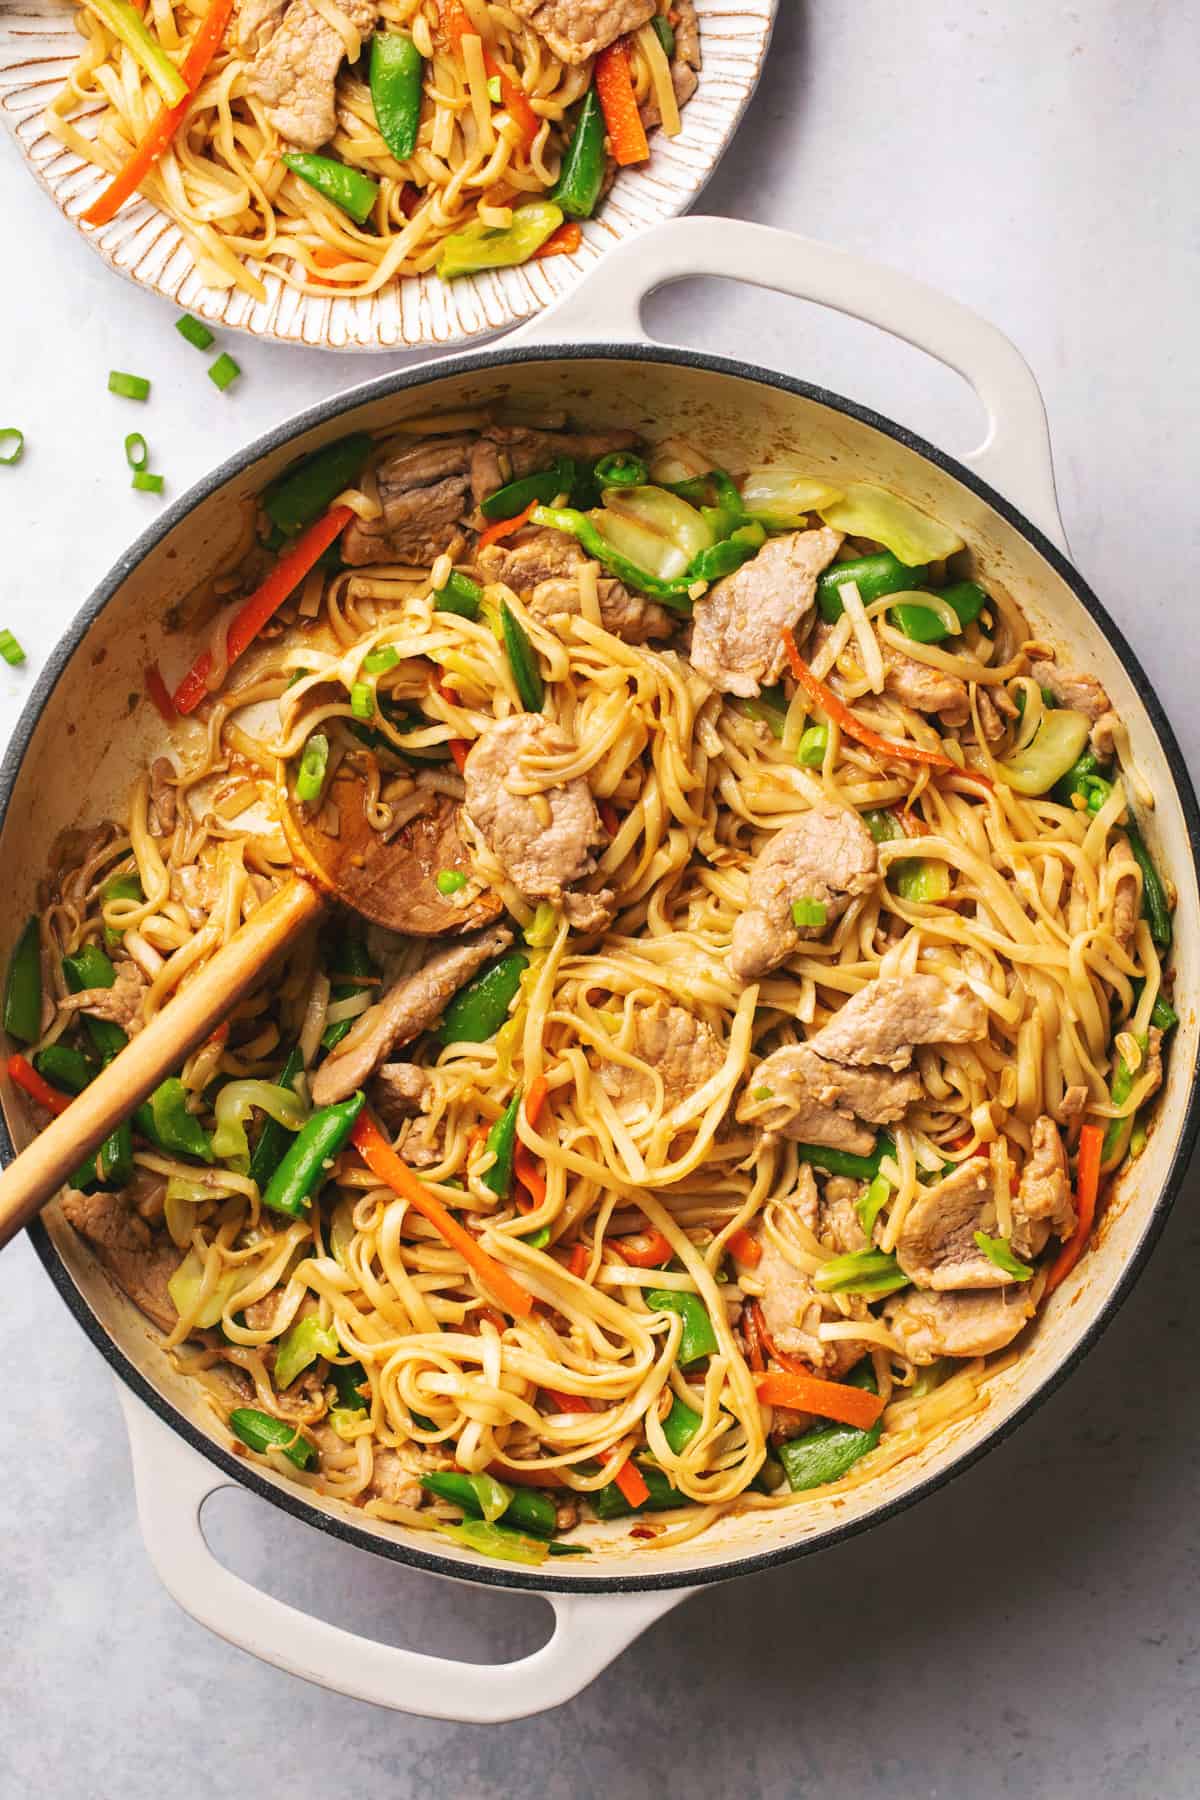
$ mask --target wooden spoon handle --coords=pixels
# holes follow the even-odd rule
[[[327,902],[307,881],[291,877],[238,931],[68,1107],[45,1128],[0,1177],[0,1248],[54,1196],[70,1175],[163,1079],[178,1071],[185,1058],[226,1018],[236,1001],[259,980],[267,965],[321,915]]]

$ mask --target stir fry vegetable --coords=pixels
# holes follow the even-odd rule
[[[605,127],[603,114],[595,86],[587,91],[551,198],[569,218],[586,219],[592,216],[601,193],[605,168]]]
[[[334,159],[308,152],[284,152],[280,159],[286,167],[331,203],[346,213],[359,225],[363,225],[373,212],[379,197],[379,184],[361,171]]]
[[[289,1146],[262,1194],[263,1206],[296,1218],[303,1218],[330,1174],[333,1160],[346,1143],[364,1104],[365,1096],[358,1092],[346,1100],[313,1113]]]
[[[504,227],[492,226],[476,221],[443,240],[437,268],[439,278],[448,281],[492,269],[519,265],[529,260],[563,222],[563,210],[551,200],[528,202],[515,211],[511,225]]]
[[[41,1034],[42,988],[39,923],[34,915],[26,923],[9,960],[4,999],[4,1029],[9,1036],[27,1044],[34,1043]]]
[[[400,162],[406,162],[415,151],[419,131],[424,64],[411,36],[403,32],[377,31],[371,42],[369,82],[373,108],[380,133],[392,155]]]
[[[673,1289],[655,1289],[647,1292],[646,1303],[652,1310],[676,1312],[682,1319],[683,1325],[676,1360],[680,1367],[685,1367],[702,1358],[717,1353],[718,1342],[708,1310],[699,1296],[690,1292]]]
[[[326,511],[342,491],[357,481],[365,466],[372,447],[372,440],[368,432],[355,433],[326,445],[287,470],[264,490],[259,503],[270,520],[287,537],[295,536]]]
[[[859,1460],[877,1446],[881,1433],[881,1419],[877,1416],[866,1425],[839,1424],[817,1427],[782,1444],[777,1452],[792,1492],[800,1492],[838,1480]],[[862,1390],[865,1395],[874,1395],[876,1383],[870,1363],[866,1362],[848,1376],[845,1386]]]
[[[437,1029],[437,1035],[445,1045],[457,1042],[481,1043],[493,1037],[503,1024],[520,986],[522,975],[529,966],[529,959],[520,952],[508,952],[489,965],[455,995],[447,1008]]]
[[[852,582],[865,606],[892,593],[908,592],[921,587],[928,575],[928,568],[924,564],[909,566],[900,561],[889,551],[832,564],[818,577],[817,590],[818,608],[823,619],[833,624],[841,617],[844,609],[840,589]]]

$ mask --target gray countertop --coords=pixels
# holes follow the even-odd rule
[[[6,1651],[0,1661],[0,1795],[238,1798],[251,1791],[432,1796],[727,1794],[758,1796],[1194,1795],[1200,1742],[1200,1570],[1194,1537],[1200,1326],[1191,1260],[1198,1243],[1193,1177],[1137,1291],[1086,1363],[1012,1440],[961,1479],[869,1536],[766,1576],[708,1591],[655,1627],[587,1692],[555,1714],[485,1731],[396,1716],[311,1689],[223,1645],[174,1608],[142,1550],[113,1382],[21,1241],[0,1258],[0,1367],[10,1424],[7,1475],[0,1489]],[[938,285],[991,317],[1024,349],[1046,392],[1066,528],[1080,566],[1137,645],[1189,755],[1200,745],[1193,573],[1200,566],[1197,185],[1194,103],[1200,10],[1166,0],[947,4],[945,0],[786,0],[763,88],[705,204],[849,245]],[[232,342],[246,379],[222,398],[170,329],[170,308],[113,279],[55,215],[0,136],[0,186],[13,261],[0,295],[4,419],[25,429],[30,447],[20,471],[0,471],[0,523],[8,553],[3,612],[39,664],[75,606],[155,510],[119,479],[123,433],[141,427],[175,493],[253,435],[310,401],[388,366]],[[229,1566],[339,1623],[433,1652],[490,1660],[523,1653],[546,1635],[541,1603],[449,1586],[335,1547],[246,1495],[219,1498],[209,1516],[212,1541]],[[900,345],[775,296],[718,282],[656,299],[651,320],[663,335],[773,364],[875,406],[953,451],[971,443],[976,408],[958,380]],[[143,415],[105,395],[109,367],[150,373],[157,387]],[[0,734],[10,731],[31,675],[0,669]]]

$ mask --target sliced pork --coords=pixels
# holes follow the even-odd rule
[[[1075,1229],[1076,1218],[1065,1148],[1053,1119],[1041,1114],[1033,1127],[1031,1150],[1022,1170],[1018,1190],[1012,1200],[1013,1220],[1011,1243],[1014,1255],[1030,1261],[1041,1253],[1052,1231],[1060,1238],[1068,1238]]]
[[[529,24],[544,38],[556,56],[568,64],[584,63],[621,37],[649,21],[656,9],[655,0],[509,0],[512,11]]]
[[[504,927],[491,928],[474,938],[435,950],[418,970],[395,983],[381,999],[361,1015],[337,1051],[317,1069],[310,1086],[314,1106],[326,1106],[347,1097],[363,1084],[396,1046],[409,1042],[437,1022],[452,996],[488,961],[511,943],[511,933]]]
[[[1105,880],[1108,893],[1111,897],[1113,933],[1123,949],[1129,950],[1133,943],[1141,905],[1142,885],[1141,871],[1125,838],[1118,838],[1109,852],[1106,863]]]
[[[782,636],[785,628],[795,628],[812,610],[818,576],[834,558],[843,534],[824,528],[773,537],[740,569],[716,583],[694,606],[691,664],[719,691],[750,698],[778,679],[786,662]]]
[[[840,917],[854,897],[870,891],[879,882],[877,848],[855,810],[835,803],[821,803],[795,823],[779,831],[756,860],[749,879],[749,909],[739,916],[733,929],[730,964],[733,975],[743,981],[756,980],[792,955],[804,938],[819,937]],[[801,900],[815,901],[826,908],[823,925],[797,927],[792,916],[792,903]]]
[[[469,465],[472,437],[460,436],[422,440],[379,464],[377,480],[382,516],[372,521],[353,520],[342,540],[342,559],[355,566],[384,562],[428,566],[454,542],[469,506]]]
[[[875,1135],[862,1121],[878,1125],[896,1122],[923,1092],[917,1072],[897,1073],[885,1068],[853,1068],[825,1059],[815,1049],[816,1038],[807,1043],[780,1047],[757,1066],[737,1106],[738,1121],[752,1120],[768,1131],[791,1139],[866,1154],[874,1147]]]
[[[945,726],[952,729],[964,725],[971,714],[967,685],[959,678],[925,664],[886,645],[883,650],[885,676],[884,691],[914,710],[939,715]]]
[[[130,959],[116,963],[116,980],[112,987],[87,989],[67,996],[58,1002],[59,1010],[64,1012],[79,1011],[98,1019],[114,1022],[131,1035],[140,1030],[143,1024],[142,1003],[148,984],[141,970]]]
[[[618,580],[600,575],[597,581],[597,594],[601,623],[605,630],[631,644],[640,644],[671,637],[679,621],[668,609],[629,590]],[[582,612],[579,578],[557,577],[543,580],[532,590],[529,601],[530,610],[537,617],[548,620]]]
[[[575,748],[559,727],[540,715],[522,713],[489,726],[468,753],[464,769],[467,812],[510,881],[529,899],[548,899],[566,905],[567,890],[594,869],[592,846],[603,840],[602,828],[589,785],[581,776],[531,795],[514,792],[509,781],[522,779],[524,757],[565,755]]]
[[[247,91],[262,102],[269,121],[288,144],[300,150],[317,151],[333,137],[336,123],[335,87],[338,73],[349,50],[354,50],[354,35],[360,40],[372,30],[378,15],[376,0],[338,0],[338,9],[351,27],[350,38],[332,25],[308,0],[291,0],[281,20],[272,28],[270,9],[255,17],[255,39],[266,34],[266,44],[249,68],[246,78]]]
[[[831,1379],[840,1379],[862,1359],[868,1345],[856,1339],[839,1339],[825,1343],[819,1336],[819,1325],[843,1320],[844,1315],[832,1297],[819,1295],[807,1274],[793,1266],[765,1233],[761,1239],[762,1255],[754,1273],[763,1290],[759,1301],[772,1345],[783,1354],[802,1358],[817,1373]],[[854,1296],[850,1301],[850,1317],[866,1318],[869,1312],[864,1301]]]
[[[632,1053],[657,1072],[663,1083],[663,1110],[668,1112],[695,1092],[724,1065],[724,1052],[710,1027],[686,1008],[661,1002],[637,1009],[634,1019]],[[600,1080],[620,1114],[630,1114],[652,1106],[655,1095],[652,1077],[638,1069],[607,1060],[601,1065]]]
[[[430,1091],[430,1080],[427,1070],[410,1062],[385,1063],[378,1068],[371,1087],[371,1102],[386,1126],[395,1135],[407,1121],[420,1114]]]
[[[472,495],[477,505],[513,480],[550,468],[560,459],[571,459],[585,464],[618,451],[635,448],[640,441],[635,432],[619,429],[582,433],[545,430],[522,426],[491,425],[473,443],[470,465]]]
[[[884,1318],[911,1363],[925,1366],[945,1357],[975,1358],[990,1355],[1011,1343],[1036,1311],[1023,1285],[1013,1284],[1002,1290],[971,1293],[943,1293],[908,1289],[889,1299],[884,1305]]]
[[[943,980],[941,976],[917,973],[900,977],[880,977],[855,994],[810,1042],[820,1055],[854,1066],[881,1064],[896,1070],[908,1067],[915,1045],[968,1043],[985,1036],[987,1029],[987,1007],[963,984]]]
[[[125,1294],[163,1331],[171,1331],[179,1317],[166,1285],[183,1260],[183,1253],[168,1239],[156,1238],[124,1192],[97,1191],[88,1195],[68,1187],[64,1192],[60,1206],[68,1221],[95,1249],[97,1256]]]
[[[996,1210],[993,1197],[993,1175],[988,1159],[973,1156],[942,1180],[920,1192],[911,1205],[897,1239],[895,1253],[901,1268],[920,1287],[939,1291],[986,1288],[1006,1285],[1014,1279],[992,1261],[975,1243],[975,1232],[996,1236]]]

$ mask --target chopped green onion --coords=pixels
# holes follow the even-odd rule
[[[369,651],[363,659],[362,668],[365,673],[376,674],[384,672],[397,665],[401,659],[397,650],[391,645],[380,645]]]
[[[886,1178],[878,1174],[871,1182],[864,1193],[855,1201],[855,1210],[862,1230],[868,1238],[872,1237],[874,1226],[879,1213],[887,1201],[891,1191],[890,1185]]]
[[[257,1452],[263,1453],[272,1448],[279,1450],[301,1469],[312,1468],[319,1459],[314,1445],[302,1436],[299,1425],[273,1417],[253,1408],[235,1408],[229,1415],[229,1425],[239,1439]]]
[[[433,594],[436,611],[450,612],[473,620],[478,616],[482,594],[480,586],[457,570],[452,570],[443,588]]]
[[[500,76],[496,75],[489,78],[487,82],[487,90],[489,98],[493,105],[499,105],[502,101],[502,92]]]
[[[862,812],[861,817],[872,839],[877,844],[895,840],[905,835],[900,823],[890,811],[875,809]]]
[[[323,733],[315,733],[307,741],[302,756],[295,786],[295,795],[298,802],[311,805],[319,800],[324,784],[328,766],[329,740]]]
[[[791,916],[797,928],[825,926],[827,918],[827,908],[825,903],[809,898],[803,898],[791,902]]]
[[[24,435],[20,428],[0,428],[0,463],[11,467],[20,461],[24,450]]]
[[[208,327],[190,314],[186,313],[176,320],[175,328],[188,343],[200,350],[207,350],[214,341],[214,335]]]
[[[1032,1278],[1034,1270],[1014,1256],[1009,1239],[1002,1237],[991,1237],[981,1231],[975,1231],[974,1241],[978,1249],[998,1268],[1015,1279],[1023,1282]]]
[[[164,486],[164,477],[160,474],[148,472],[144,470],[136,470],[133,476],[131,485],[135,490],[154,493],[162,493]]]
[[[6,663],[13,667],[22,663],[26,660],[26,653],[13,633],[8,628],[0,629],[0,654]]]
[[[124,446],[128,466],[135,471],[142,471],[147,467],[149,459],[148,445],[143,435],[135,432],[126,436]]]
[[[445,896],[450,896],[464,888],[467,883],[467,876],[460,870],[448,868],[438,871],[434,881],[439,892]]]
[[[559,913],[551,902],[543,900],[538,902],[534,918],[524,932],[524,938],[527,945],[535,949],[547,949],[554,942],[559,926]]]
[[[769,1086],[764,1085],[756,1087],[752,1091],[752,1098],[757,1102],[764,1102],[772,1098],[773,1091]]]
[[[549,1226],[545,1225],[533,1233],[523,1237],[522,1241],[529,1247],[536,1249],[544,1249],[549,1242],[550,1234]]]
[[[222,353],[208,369],[209,378],[223,393],[241,375],[241,369],[237,362],[226,353]]]
[[[820,768],[824,761],[828,745],[828,727],[824,725],[815,725],[806,729],[800,739],[796,754],[796,760],[802,767]]]
[[[1135,1159],[1145,1151],[1148,1134],[1143,1111],[1136,1116],[1132,1132],[1130,1136],[1128,1153],[1131,1161]]]
[[[368,720],[373,717],[375,707],[374,694],[370,684],[363,682],[355,682],[350,689],[350,704],[353,717],[362,720]]]
[[[143,402],[148,399],[151,387],[150,379],[114,370],[109,372],[108,383],[108,390],[115,395],[137,401]]]
[[[667,17],[662,14],[656,14],[650,22],[657,36],[668,59],[672,59],[675,54],[675,33]]]
[[[127,0],[87,0],[92,10],[106,27],[127,47],[139,68],[143,70],[159,93],[165,106],[172,108],[184,103],[188,94],[188,84],[157,38],[151,33],[137,8]]]

